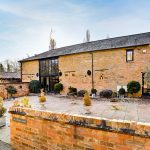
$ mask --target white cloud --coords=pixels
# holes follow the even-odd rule
[[[1,59],[10,58],[19,58],[26,57],[26,54],[32,55],[48,50],[49,42],[49,34],[52,27],[55,31],[55,35],[58,48],[59,47],[73,44],[82,42],[85,34],[86,29],[89,28],[91,32],[91,40],[98,40],[102,38],[105,38],[108,33],[111,37],[136,33],[149,31],[149,27],[150,23],[149,18],[150,17],[148,13],[144,11],[144,5],[142,10],[141,6],[131,7],[124,6],[123,9],[111,8],[111,5],[99,6],[94,5],[94,6],[82,3],[80,5],[72,1],[64,0],[63,2],[58,0],[54,2],[54,1],[45,0],[43,1],[39,0],[35,2],[35,1],[26,0],[25,3],[0,3],[0,16],[4,17],[1,21],[0,25],[3,31],[0,30],[0,45]]]

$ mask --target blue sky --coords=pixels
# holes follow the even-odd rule
[[[89,29],[91,33],[91,40],[97,40],[106,38],[106,36],[113,37],[137,33],[148,32],[150,31],[150,9],[149,11],[150,1],[148,0],[0,0],[0,61],[7,59],[20,59],[24,58],[28,55],[32,56],[33,55],[48,50],[49,42],[49,38],[51,27],[54,31],[54,36],[57,43],[57,47],[61,47],[64,46],[83,42],[84,37],[86,29]]]

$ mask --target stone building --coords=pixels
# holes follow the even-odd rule
[[[26,59],[21,60],[21,74],[22,82],[29,82],[32,80],[39,80],[45,89],[51,92],[54,88],[54,84],[60,82],[64,85],[64,90],[65,94],[68,90],[68,87],[71,86],[76,88],[80,90],[84,89],[90,91],[92,87],[100,91],[104,89],[110,89],[117,92],[117,88],[123,86],[126,88],[126,86],[131,80],[139,81],[142,86],[141,90],[139,94],[148,93],[150,88],[149,83],[147,78],[144,79],[144,76],[149,72],[150,62],[150,32],[146,33],[132,35],[119,37],[106,39],[84,43],[69,46],[55,49],[51,50],[45,52]]]
[[[24,83],[26,82],[22,83],[21,80],[21,73],[19,72],[0,72],[0,97],[5,98],[3,99],[7,99],[9,96],[9,95],[6,89],[7,88],[10,86],[12,86],[16,88],[17,89],[17,93],[14,95],[12,96],[17,97],[28,95],[29,91],[28,87],[28,83]]]
[[[9,83],[20,82],[21,80],[21,76],[20,72],[0,72],[0,83]]]

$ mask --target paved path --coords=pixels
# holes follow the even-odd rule
[[[11,150],[10,144],[0,141],[0,150]]]
[[[142,102],[115,102],[115,103],[107,101],[99,101],[93,100],[92,103],[90,116],[99,117],[110,119],[128,120],[130,121],[143,122],[150,123],[150,118],[149,116],[150,112],[150,100],[146,102],[148,103]],[[66,113],[74,114],[85,115],[85,108],[83,105],[83,101],[81,100],[74,100],[62,98],[57,97],[47,96],[47,102],[45,103],[46,109],[44,110],[49,111],[50,111]],[[0,128],[0,141],[2,141],[6,143],[10,143],[10,139],[9,118],[9,114],[7,111],[6,115],[7,123],[6,127]],[[32,107],[33,108],[41,110],[41,106],[39,102],[38,101],[38,97],[36,96],[30,96],[29,99],[30,99],[30,103]],[[4,103],[4,107],[6,107],[8,111],[10,106],[11,107],[13,103],[13,101],[5,101]],[[115,109],[117,106],[118,110]],[[0,143],[4,145],[6,144],[2,143]],[[18,98],[19,100],[22,98]],[[0,148],[0,150],[4,150],[2,149]]]
[[[6,117],[6,126],[5,127],[1,127],[0,130],[0,141],[2,141],[9,144],[10,142],[10,126],[9,128],[10,124],[9,117],[9,112],[8,114],[9,106],[10,108],[13,104],[13,101],[4,101],[4,107],[7,108],[7,111],[5,115]]]

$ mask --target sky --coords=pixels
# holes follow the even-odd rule
[[[7,59],[14,59],[19,60],[48,50],[49,46],[49,40],[51,28],[53,29],[53,34],[57,44],[56,45],[57,48],[78,43],[82,43],[85,36],[85,31],[89,28],[91,36],[91,41],[103,39],[107,37],[114,37],[139,33],[148,32],[150,31],[150,10],[149,8],[150,4],[150,0],[0,0],[0,61]]]

